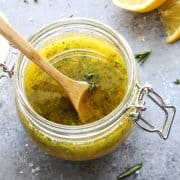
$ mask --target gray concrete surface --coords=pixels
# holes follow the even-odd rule
[[[25,4],[23,0],[0,0],[0,11],[6,14],[9,20],[15,27],[19,31],[25,36],[28,37],[42,26],[52,21],[73,15],[76,17],[85,17],[99,20],[109,25],[123,35],[127,40],[135,53],[151,49],[153,53],[143,66],[138,67],[143,84],[147,82],[153,86],[167,101],[173,103],[177,108],[177,114],[170,137],[167,141],[161,140],[157,135],[149,134],[136,127],[129,139],[112,153],[102,158],[96,160],[85,162],[71,162],[65,161],[48,156],[31,143],[24,131],[16,115],[14,100],[13,80],[7,80],[5,84],[0,86],[0,180],[58,180],[114,180],[118,174],[126,168],[142,161],[144,164],[138,175],[130,177],[126,179],[149,180],[180,180],[180,123],[179,119],[180,109],[180,86],[173,84],[173,81],[180,77],[180,42],[172,45],[165,44],[164,32],[160,22],[157,12],[145,14],[137,14],[121,10],[114,6],[110,0],[98,0],[94,1],[90,0],[46,0],[48,1],[40,0],[36,3],[32,0]],[[152,114],[147,117],[154,117]]]

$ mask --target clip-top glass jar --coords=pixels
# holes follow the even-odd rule
[[[161,97],[149,87],[139,87],[134,56],[128,44],[121,35],[117,33],[108,26],[96,21],[87,19],[75,19],[66,19],[55,22],[43,28],[29,39],[29,41],[37,50],[48,41],[53,39],[60,35],[72,32],[83,32],[97,35],[113,44],[122,55],[126,65],[128,73],[128,88],[125,96],[118,106],[109,114],[103,118],[95,122],[84,125],[72,126],[58,124],[47,120],[35,112],[28,101],[25,93],[24,82],[25,73],[29,60],[27,59],[21,54],[19,55],[14,71],[12,66],[8,70],[8,64],[5,63],[1,64],[2,69],[4,72],[3,76],[7,73],[10,77],[15,71],[15,87],[17,111],[20,119],[27,133],[38,146],[50,154],[67,160],[85,160],[94,159],[104,155],[110,152],[124,141],[130,134],[134,124],[135,124],[147,131],[152,132],[157,132],[163,139],[167,139],[171,128],[175,113],[175,107],[171,106],[167,106]],[[157,128],[152,124],[143,118],[143,113],[146,109],[144,98],[145,96],[149,98],[165,112],[165,119],[161,128]]]

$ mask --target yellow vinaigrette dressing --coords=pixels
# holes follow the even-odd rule
[[[26,70],[25,79],[25,89],[28,100],[35,111],[45,118],[56,123],[67,125],[79,125],[92,122],[102,118],[114,110],[119,105],[126,93],[128,81],[126,66],[121,55],[113,44],[95,35],[83,33],[68,33],[46,43],[43,47],[39,49],[40,54],[52,63],[59,70],[66,75],[76,80],[82,80],[90,82],[89,97],[87,107],[93,109],[93,117],[87,122],[81,122],[76,111],[60,86],[50,77],[38,67],[32,63],[29,64]]]

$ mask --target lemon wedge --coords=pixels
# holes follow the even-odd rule
[[[167,40],[168,43],[172,43],[178,40],[180,40],[180,0],[167,0],[159,9],[160,14],[160,18],[165,28],[167,35],[168,35]]]
[[[157,8],[165,2],[167,0],[111,0],[113,1],[115,5],[124,9],[137,12],[141,12],[142,13],[151,11]]]

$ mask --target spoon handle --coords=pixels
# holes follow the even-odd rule
[[[89,87],[89,84],[85,82],[76,81],[70,78],[63,74],[55,68],[46,60],[32,47],[30,43],[23,38],[15,29],[0,16],[0,34],[1,34],[27,57],[36,64],[44,71],[60,84],[68,96],[78,113],[79,109],[79,105],[81,101],[82,97]]]
[[[67,80],[69,80],[71,83],[71,79],[66,76],[59,71],[55,68],[38,53],[27,40],[24,39],[13,27],[0,16],[0,34],[1,34],[18,49],[27,57],[36,64],[43,70],[49,74],[52,78],[59,82],[64,89],[66,89]]]

